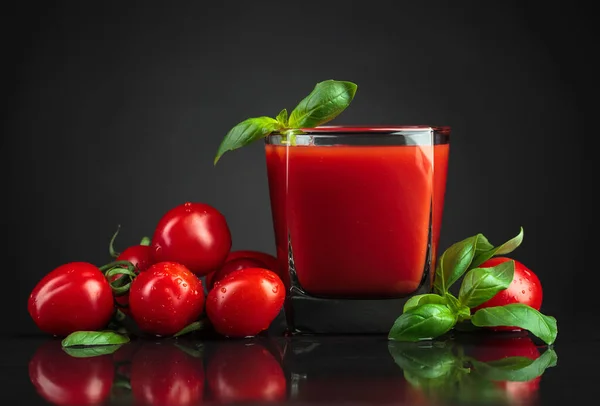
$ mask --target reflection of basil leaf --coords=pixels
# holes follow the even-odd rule
[[[493,297],[499,292],[509,287],[514,277],[514,261],[510,260],[499,264],[493,267],[487,268],[479,268],[471,269],[465,276],[462,282],[459,293],[459,301],[466,306],[473,308],[485,302]]]
[[[404,313],[396,320],[389,333],[388,337],[390,340],[405,341],[418,341],[418,340],[435,338],[444,334],[453,327],[457,320],[456,315],[447,307],[443,305],[428,303],[415,308],[410,309]]]
[[[95,346],[117,344],[123,344],[129,342],[129,337],[112,331],[78,331],[72,333],[62,340],[62,347],[79,346]]]
[[[483,250],[484,246],[482,245],[482,250],[477,252],[476,256],[473,260],[472,267],[476,267],[480,265],[486,261],[494,256],[505,255],[512,252],[519,247],[523,240],[524,235],[523,233],[523,229],[521,226],[519,234],[496,248],[488,248],[487,250]]]
[[[407,372],[414,376],[420,378],[429,379],[445,377],[451,372],[457,362],[457,360],[450,347],[444,346],[420,347],[413,343],[409,343],[389,342],[388,349],[395,362],[405,373]]]
[[[473,236],[454,244],[444,251],[437,263],[435,277],[434,286],[437,293],[441,294],[446,293],[453,283],[457,281],[467,270],[471,264],[476,252],[477,244],[480,234]]]
[[[440,295],[434,294],[421,294],[411,297],[405,304],[403,310],[405,312],[411,309],[427,303],[442,304],[446,304],[446,299]]]
[[[515,303],[502,306],[483,308],[475,312],[471,319],[472,324],[479,327],[513,326],[528,330],[533,334],[548,344],[552,344],[555,340],[557,335],[557,323],[554,317],[544,315],[531,307],[520,303]]]
[[[523,382],[531,380],[542,375],[547,368],[555,366],[557,361],[557,356],[555,351],[549,347],[541,356],[534,360],[524,357],[508,357],[496,361],[484,362],[473,360],[472,365],[476,371],[487,379],[495,381],[519,381]]]
[[[116,345],[104,345],[100,346],[78,347],[63,347],[63,351],[64,351],[69,355],[76,358],[85,358],[98,356],[111,354],[118,350],[123,344],[118,344]]]

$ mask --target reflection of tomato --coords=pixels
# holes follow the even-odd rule
[[[487,338],[473,349],[472,356],[479,361],[484,362],[494,361],[509,357],[523,357],[535,360],[541,355],[537,347],[529,336],[524,335],[517,337],[493,337]],[[499,381],[494,383],[504,390],[509,398],[515,402],[529,401],[537,397],[541,375],[527,382],[508,381]]]
[[[207,368],[207,381],[213,400],[226,403],[239,402],[252,402],[283,401],[286,396],[286,380],[282,368],[274,356],[259,342],[231,341],[229,342],[219,342],[216,350],[209,360]]]
[[[38,348],[29,363],[29,376],[38,393],[48,402],[58,405],[89,405],[101,403],[109,396],[114,376],[113,362],[111,355],[106,355],[84,358],[73,357],[64,352],[59,341],[49,341]]]
[[[167,405],[172,406],[196,404],[202,401],[204,388],[204,371],[202,359],[193,357],[170,343],[160,343],[144,342],[134,355],[131,368],[131,386],[133,395],[137,403],[147,405]]]

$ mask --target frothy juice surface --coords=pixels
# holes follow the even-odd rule
[[[431,146],[296,146],[266,145],[266,153],[271,201],[278,254],[285,273],[288,251],[288,232],[291,243],[297,279],[303,290],[312,295],[328,297],[395,297],[409,295],[420,286],[427,258],[430,217],[436,218],[433,233],[435,239],[439,238],[439,223],[445,185],[447,154],[447,145],[435,146],[435,164],[440,174],[434,181]]]

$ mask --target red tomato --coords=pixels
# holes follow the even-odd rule
[[[239,257],[228,261],[218,270],[206,276],[206,281],[207,287],[209,290],[213,288],[215,282],[221,280],[226,276],[236,271],[247,268],[266,268],[266,265],[262,262],[255,259],[242,257]]]
[[[130,381],[133,395],[135,399],[135,404],[152,405],[165,405],[174,406],[199,404],[203,397],[205,376],[203,362],[201,358],[192,357],[170,343],[164,343],[158,344],[145,341],[134,355],[132,362]]]
[[[484,362],[494,361],[509,357],[523,357],[535,360],[541,355],[537,347],[529,336],[522,336],[520,337],[493,337],[487,338],[482,342],[477,345],[470,347],[472,350],[471,356],[479,361]],[[521,404],[529,404],[537,394],[541,377],[541,375],[527,382],[508,381],[498,381],[494,383],[504,391],[510,399]]]
[[[95,266],[86,262],[73,262],[59,266],[41,279],[31,293],[28,302],[28,311],[35,323],[42,331],[59,336],[65,336],[75,331],[82,330],[100,330],[106,327],[114,312],[114,304],[112,290],[103,273]]]
[[[144,245],[136,245],[126,248],[116,259],[117,262],[122,260],[131,262],[136,268],[136,273],[145,271],[152,263],[151,250],[150,246]],[[124,314],[131,315],[128,307],[129,303],[129,294],[128,292],[124,295],[115,297],[116,302],[121,306],[119,308]],[[117,279],[120,275],[115,275],[110,280],[113,281]]]
[[[230,274],[215,284],[213,289],[208,293],[206,308],[207,314],[216,331],[224,336],[233,337],[244,337],[253,336],[269,328],[270,324],[278,315],[283,305],[285,297],[285,290],[282,280],[273,272],[265,269],[255,268],[246,268]]]
[[[45,343],[37,349],[29,363],[29,377],[39,395],[52,404],[61,405],[97,405],[105,401],[109,397],[114,377],[114,369],[111,355],[105,355],[83,358],[78,358],[70,356],[62,349],[60,341],[53,340]]]
[[[219,342],[217,349],[210,359],[207,368],[207,381],[213,399],[220,403],[255,402],[274,402],[284,401],[286,397],[286,380],[281,366],[274,356],[263,346],[258,343],[250,343],[239,341]]]
[[[540,280],[535,274],[519,261],[514,260],[515,266],[514,279],[508,288],[499,292],[491,299],[473,309],[474,312],[481,308],[500,306],[515,303],[521,303],[529,306],[537,310],[541,308],[543,294]],[[481,268],[492,267],[504,262],[511,260],[511,258],[503,257],[494,257],[480,265]],[[493,327],[492,329],[497,331],[510,330],[518,330],[517,327]]]
[[[261,262],[265,265],[265,268],[279,274],[279,270],[278,259],[274,256],[260,251],[250,250],[237,250],[235,251],[231,251],[228,255],[226,261],[230,261],[239,258],[246,258],[255,259]]]
[[[131,285],[129,296],[131,316],[141,330],[147,333],[162,336],[175,334],[189,324],[197,320],[202,312],[204,304],[204,291],[200,279],[181,264],[170,262],[160,262],[151,266],[145,271],[136,276]]]
[[[231,248],[231,235],[225,217],[217,210],[208,204],[187,202],[172,209],[161,218],[155,230],[151,244],[154,263],[167,261],[180,263],[199,276],[205,275],[220,268],[224,262]]]

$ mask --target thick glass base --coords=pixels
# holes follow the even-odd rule
[[[293,334],[387,334],[397,318],[401,315],[404,304],[413,296],[418,294],[429,293],[430,289],[430,283],[424,283],[418,291],[405,298],[381,299],[333,299],[314,297],[310,296],[299,290],[292,288],[286,300],[286,315],[288,331]]]

